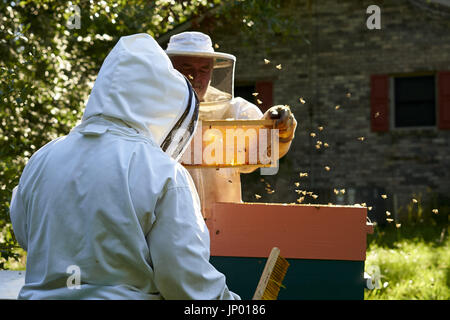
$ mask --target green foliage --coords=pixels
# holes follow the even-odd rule
[[[113,1],[109,0],[97,1],[64,1],[32,0],[14,1],[1,0],[0,5],[0,87],[0,231],[1,269],[6,261],[17,258],[18,246],[13,234],[9,216],[9,203],[13,189],[18,183],[22,170],[33,153],[52,139],[67,134],[81,118],[84,106],[103,60],[121,36],[145,32],[157,38],[188,20],[210,15],[217,21],[252,21],[254,28],[242,24],[242,31],[254,34],[268,28],[269,32],[284,32],[285,19],[276,12],[283,0],[247,1],[221,0],[201,0]],[[80,28],[73,24],[79,14]]]
[[[8,260],[19,260],[20,255],[17,251],[15,240],[13,235],[11,225],[7,223],[1,231],[0,229],[0,243],[4,244],[0,250],[0,269],[6,269],[6,265],[8,262]]]
[[[298,22],[288,18],[292,10],[298,10],[299,5],[299,1],[259,0],[247,0],[243,1],[225,1],[218,14],[222,21],[219,25],[227,23],[241,24],[246,33],[242,34],[245,38],[260,40],[264,37],[265,38],[288,37],[294,35],[298,29]]]
[[[255,50],[255,48],[263,48],[264,52],[268,55],[282,43],[287,44],[293,39],[298,42],[299,39],[309,44],[304,27],[305,24],[293,18],[292,12],[297,11],[303,11],[310,12],[310,6],[311,0],[304,1],[292,0],[231,0],[227,1],[222,1],[222,5],[215,13],[215,18],[211,27],[206,26],[208,30],[218,29],[221,34],[228,34],[233,31],[238,32],[241,45],[249,50]]]
[[[96,76],[103,60],[120,36],[143,32],[147,32],[156,37],[194,14],[199,14],[208,9],[207,1],[185,1],[172,5],[173,1],[82,1],[78,2],[80,18],[80,29],[68,27],[69,18],[75,14],[69,7],[70,1],[0,1],[1,22],[0,31],[0,96],[1,103],[0,114],[0,227],[3,236],[0,240],[0,270],[5,259],[18,257],[13,249],[18,247],[13,235],[9,217],[9,203],[13,188],[17,185],[21,173],[28,160],[35,151],[54,138],[66,134],[76,125],[79,120]]]

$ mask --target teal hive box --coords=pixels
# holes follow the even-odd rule
[[[226,275],[228,287],[246,301],[252,298],[271,248],[278,247],[281,251],[281,255],[289,261],[290,265],[279,294],[278,299],[295,300],[357,300],[364,299],[364,291],[366,284],[364,273],[367,233],[373,233],[373,226],[367,222],[367,208],[358,206],[335,206],[255,203],[216,203],[212,217],[206,221],[210,232],[211,242],[211,263],[220,271]]]

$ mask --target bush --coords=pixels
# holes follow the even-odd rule
[[[51,140],[68,133],[81,118],[84,106],[103,60],[121,36],[145,32],[157,38],[189,19],[201,17],[217,18],[226,27],[230,21],[240,21],[244,17],[256,25],[250,29],[247,24],[241,24],[241,30],[251,38],[260,37],[261,29],[268,29],[269,35],[278,36],[292,30],[297,21],[289,21],[279,14],[279,0],[264,1],[204,0],[174,1],[79,1],[75,10],[68,1],[24,0],[19,1],[0,1],[0,10],[2,17],[0,32],[0,117],[0,228],[1,232],[0,243],[0,269],[5,267],[5,261],[18,259],[19,249],[12,230],[9,215],[9,204],[13,188],[17,185],[25,164],[34,152]],[[75,16],[79,17],[80,27],[70,28],[67,23],[73,24]]]

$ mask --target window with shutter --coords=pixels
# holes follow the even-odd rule
[[[435,77],[434,75],[430,75],[426,76],[410,76],[394,77],[394,111],[393,109],[394,125],[395,128],[428,127],[436,127],[436,100]]]
[[[436,92],[436,78],[434,74],[430,73],[421,73],[423,74],[391,76],[385,75],[371,75],[371,125],[372,131],[385,132],[391,129],[414,128],[435,128],[437,123]],[[450,72],[442,72],[438,74],[439,118],[439,128],[445,128],[450,129]]]

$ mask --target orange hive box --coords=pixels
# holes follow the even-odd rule
[[[206,221],[210,232],[211,242],[211,256],[243,257],[265,257],[272,247],[278,247],[285,258],[304,259],[340,260],[364,261],[366,256],[366,235],[373,232],[373,225],[366,222],[367,208],[355,206],[341,206],[259,203],[216,203],[212,218]]]

